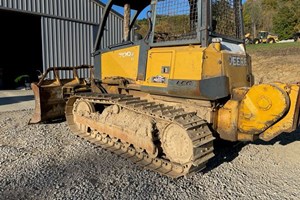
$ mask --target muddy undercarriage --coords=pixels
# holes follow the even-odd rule
[[[210,130],[206,121],[196,115],[196,112],[186,112],[182,109],[178,109],[172,106],[167,106],[129,95],[117,94],[102,94],[86,93],[84,94],[77,94],[69,99],[66,106],[66,115],[67,121],[73,133],[94,144],[102,147],[131,160],[141,166],[174,178],[186,175],[203,169],[209,159],[214,156],[213,149],[213,142],[214,138]]]

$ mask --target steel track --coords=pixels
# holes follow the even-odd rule
[[[188,113],[181,109],[176,109],[172,106],[168,106],[147,101],[131,95],[108,94],[88,93],[83,94],[77,94],[69,99],[66,106],[66,118],[72,132],[83,139],[88,141],[98,147],[99,146],[125,158],[129,159],[133,162],[143,167],[173,178],[189,175],[190,174],[204,169],[208,160],[214,157],[213,149],[213,142],[214,138],[205,121],[198,117],[195,112]],[[110,137],[109,133],[102,133],[95,131],[86,132],[79,129],[74,120],[73,104],[80,99],[96,104],[117,105],[142,115],[146,115],[158,120],[163,120],[171,123],[175,123],[185,130],[193,144],[193,150],[194,156],[190,163],[182,164],[175,163],[163,157],[154,157],[149,155],[144,151],[139,151],[129,144],[120,141]]]

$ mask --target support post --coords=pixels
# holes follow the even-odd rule
[[[130,14],[131,9],[130,8],[130,4],[125,4],[124,7],[124,41],[129,41],[130,31],[130,18],[131,18],[130,16],[131,12]]]

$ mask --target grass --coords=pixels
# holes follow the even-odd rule
[[[268,56],[271,55],[275,56],[278,55],[292,54],[296,54],[300,55],[300,42],[289,42],[287,43],[283,43],[267,44],[247,45],[246,49],[248,53],[253,55],[253,54],[265,56],[264,55]]]

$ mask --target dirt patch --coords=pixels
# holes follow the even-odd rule
[[[273,57],[269,57],[253,55],[252,57],[252,61],[253,73],[255,77],[255,83],[264,82],[264,83],[275,82],[277,81],[282,82],[293,83],[300,82],[300,62],[299,55],[290,55],[282,56],[284,55]]]
[[[255,77],[255,83],[263,82],[264,83],[275,82],[277,81],[282,82],[293,83],[300,82],[300,42],[299,47],[296,45],[290,47],[286,47],[285,45],[281,46],[278,44],[272,47],[271,45],[265,46],[261,46],[261,48],[256,47],[250,50],[249,53],[252,59],[252,65],[253,73]]]

